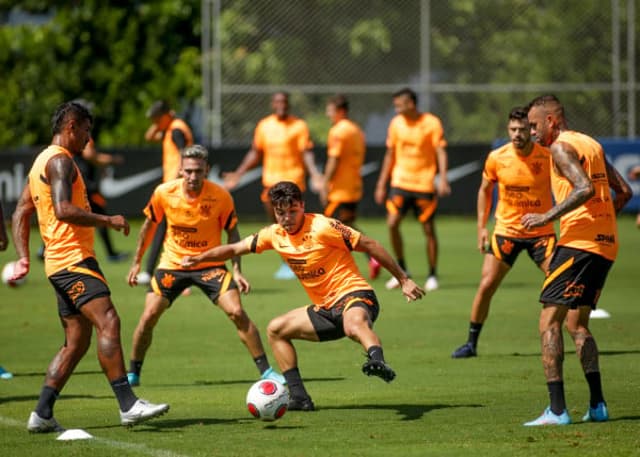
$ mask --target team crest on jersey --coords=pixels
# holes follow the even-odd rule
[[[508,255],[511,254],[512,251],[514,247],[514,243],[512,241],[508,240],[504,240],[500,246],[501,251]]]
[[[542,171],[542,163],[538,162],[534,162],[532,165],[532,171],[534,175],[539,175]]]
[[[81,280],[77,280],[67,291],[68,295],[72,301],[73,302],[75,303],[80,296],[86,291],[86,287],[83,281]]]
[[[172,274],[168,273],[164,273],[164,274],[161,280],[161,284],[166,288],[171,288],[176,279]]]
[[[209,205],[200,205],[199,211],[200,209],[200,215],[207,218],[211,216],[211,206]]]
[[[308,232],[303,235],[303,247],[306,249],[312,249],[313,247],[313,240],[312,236],[310,232]]]

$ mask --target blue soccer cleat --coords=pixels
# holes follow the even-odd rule
[[[477,356],[477,351],[475,347],[470,343],[468,342],[458,348],[452,353],[451,358],[469,358]]]
[[[263,380],[267,379],[278,382],[279,383],[283,385],[284,385],[288,384],[284,376],[276,371],[271,367],[269,367],[266,371],[262,373],[261,378]]]
[[[2,367],[0,365],[0,379],[8,380],[13,378],[13,374]]]
[[[589,407],[587,413],[583,417],[583,422],[604,422],[608,421],[609,417],[608,410],[605,402],[599,402],[595,408]]]
[[[296,276],[287,263],[282,263],[277,271],[274,275],[274,278],[280,280],[291,280],[296,279]]]
[[[531,426],[554,425],[566,425],[571,424],[571,419],[566,409],[559,415],[557,415],[551,411],[550,407],[547,407],[542,415],[533,421],[527,422],[522,425],[527,426]]]
[[[139,386],[140,384],[140,375],[137,374],[132,372],[130,372],[126,374],[130,385],[133,387]]]

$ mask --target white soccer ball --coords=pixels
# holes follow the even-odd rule
[[[7,285],[11,287],[17,287],[25,282],[26,277],[16,281],[11,281],[10,279],[13,275],[16,263],[17,262],[11,261],[4,265],[2,272],[2,282]]]
[[[279,382],[267,379],[258,381],[252,385],[247,394],[246,399],[247,408],[252,415],[257,418],[264,421],[273,421],[282,417],[286,412],[288,408],[289,398],[289,393],[287,388]]]

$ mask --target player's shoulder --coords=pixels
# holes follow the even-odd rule
[[[166,195],[174,194],[182,192],[182,186],[183,178],[178,178],[173,180],[172,180],[159,184],[156,188],[155,192],[159,194]]]
[[[501,157],[505,157],[516,153],[511,142],[508,142],[492,150],[491,152],[487,155],[493,159],[497,159]]]

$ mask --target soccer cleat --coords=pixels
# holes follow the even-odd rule
[[[140,385],[140,375],[137,374],[133,372],[129,372],[128,374],[127,372],[127,376],[129,383],[132,387],[136,387]]]
[[[571,420],[566,409],[559,415],[557,415],[551,411],[550,407],[547,407],[542,415],[533,421],[527,422],[522,425],[527,426],[531,426],[554,425],[566,425],[571,424]]]
[[[382,361],[370,359],[362,365],[362,372],[368,376],[375,376],[379,377],[388,383],[392,381],[396,376],[396,374],[392,368]]]
[[[30,415],[27,426],[27,430],[32,433],[39,433],[62,432],[66,430],[56,421],[54,417],[47,419],[41,418],[34,410]]]
[[[398,280],[394,277],[390,278],[385,284],[385,288],[389,290],[391,290],[400,287],[400,284]]]
[[[13,378],[13,374],[2,367],[0,365],[0,379],[8,380]]]
[[[374,257],[370,257],[368,263],[369,271],[369,275],[370,279],[374,280],[378,277],[381,270],[381,265]]]
[[[609,417],[608,410],[605,402],[599,402],[595,408],[589,407],[587,413],[583,416],[582,420],[585,422],[604,422],[608,421]]]
[[[468,358],[477,356],[477,351],[475,347],[471,343],[467,342],[458,348],[452,353],[451,358]]]
[[[283,385],[284,385],[288,384],[284,376],[276,371],[271,367],[269,367],[266,371],[261,374],[261,379],[266,380],[264,379],[268,379],[274,381],[275,381]]]
[[[151,276],[148,272],[144,271],[141,272],[137,274],[137,281],[139,285],[145,285],[149,284],[151,280]]]
[[[434,276],[429,276],[426,281],[424,287],[426,291],[434,291],[438,289],[439,285],[436,277]]]
[[[283,280],[291,280],[296,278],[296,276],[287,263],[282,263],[277,271],[274,275],[275,280],[276,279]]]
[[[315,407],[313,402],[309,396],[302,398],[295,397],[291,397],[288,404],[288,411],[314,411]]]
[[[139,398],[127,412],[120,411],[121,424],[127,426],[131,426],[162,415],[169,410],[169,404],[153,404]]]

